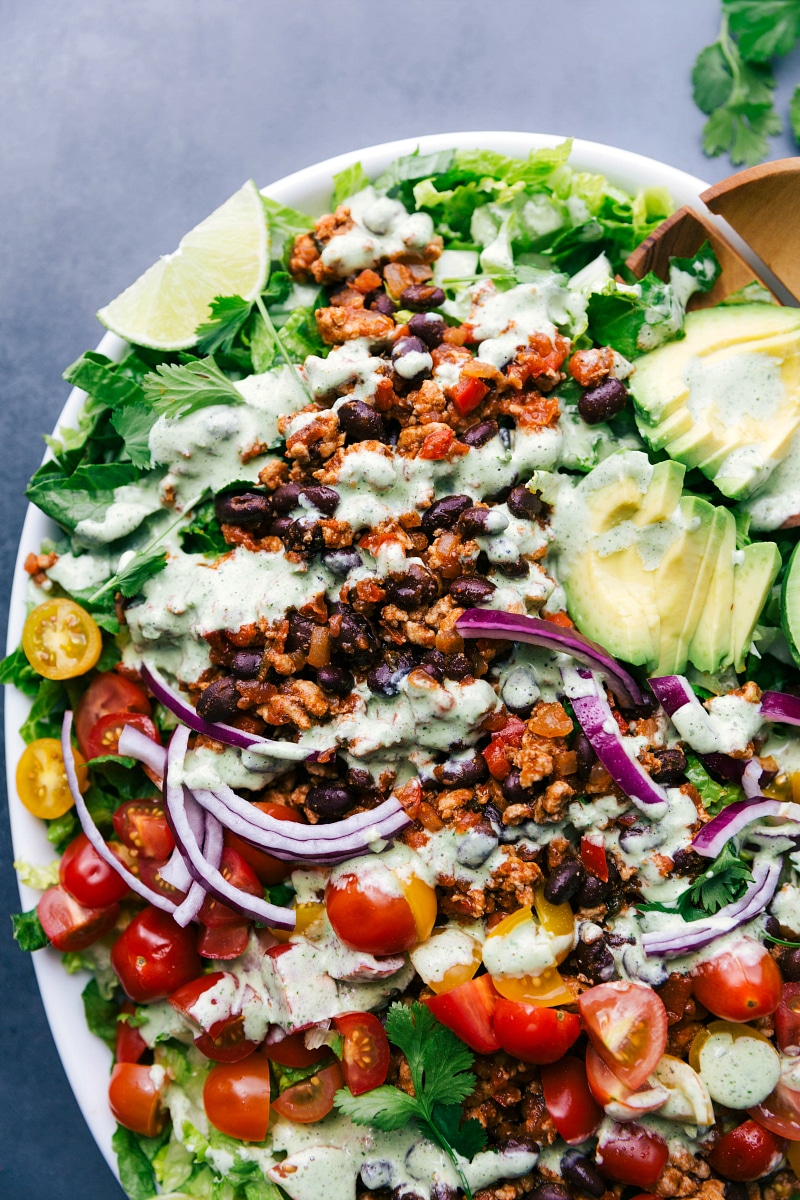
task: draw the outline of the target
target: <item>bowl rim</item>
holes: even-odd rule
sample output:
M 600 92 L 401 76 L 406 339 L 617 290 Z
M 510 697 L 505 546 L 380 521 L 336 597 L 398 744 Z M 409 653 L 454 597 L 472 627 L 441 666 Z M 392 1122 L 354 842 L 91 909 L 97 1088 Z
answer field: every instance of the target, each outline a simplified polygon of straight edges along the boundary
M 90 975 L 83 971 L 67 975 L 56 952 L 49 948 L 33 954 L 33 964 L 49 1027 L 67 1078 L 90 1132 L 114 1175 L 118 1178 L 116 1158 L 110 1142 L 116 1126 L 108 1108 L 104 1083 L 108 1076 L 112 1056 L 105 1044 L 87 1030 L 80 995 Z M 463 131 L 402 138 L 343 152 L 282 177 L 262 189 L 270 198 L 316 215 L 326 210 L 332 175 L 359 160 L 370 177 L 376 176 L 394 159 L 418 150 L 424 154 L 452 148 L 487 148 L 514 157 L 525 157 L 531 150 L 555 146 L 565 140 L 563 136 L 515 131 Z M 697 203 L 709 184 L 693 175 L 649 157 L 598 142 L 574 139 L 569 162 L 583 170 L 604 175 L 614 184 L 629 191 L 642 187 L 667 187 L 677 205 Z M 30 700 L 12 687 L 7 687 L 5 707 L 6 768 L 8 803 L 14 858 L 43 864 L 54 860 L 54 852 L 46 838 L 43 824 L 16 802 L 15 772 L 24 744 L 18 730 L 30 708 Z M 17 648 L 26 614 L 27 575 L 23 566 L 26 556 L 57 529 L 52 522 L 28 503 L 15 562 L 7 630 L 7 654 Z M 58 417 L 55 428 L 75 425 L 86 393 L 73 387 Z M 118 361 L 127 343 L 108 331 L 95 349 Z M 17 882 L 23 911 L 34 907 L 41 893 Z

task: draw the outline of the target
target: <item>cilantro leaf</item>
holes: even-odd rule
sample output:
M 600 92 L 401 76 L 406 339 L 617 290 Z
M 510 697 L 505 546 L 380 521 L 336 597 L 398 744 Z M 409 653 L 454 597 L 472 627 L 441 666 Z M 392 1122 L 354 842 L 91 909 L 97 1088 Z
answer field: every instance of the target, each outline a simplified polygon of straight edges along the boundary
M 339 1110 L 349 1117 L 357 1124 L 374 1126 L 384 1132 L 389 1132 L 403 1127 L 411 1120 L 419 1117 L 417 1099 L 390 1085 L 382 1085 L 362 1095 L 354 1096 L 345 1089 L 338 1092 L 335 1101 Z
M 704 806 L 711 815 L 716 815 L 726 806 L 741 799 L 743 795 L 742 789 L 736 784 L 729 783 L 724 785 L 716 782 L 695 755 L 687 754 L 687 767 L 685 773 L 688 780 L 697 788 Z
M 127 404 L 112 414 L 110 420 L 112 426 L 124 441 L 125 449 L 135 466 L 146 470 L 152 468 L 152 459 L 148 436 L 159 415 L 144 402 Z
M 446 1105 L 438 1104 L 433 1107 L 433 1121 L 442 1137 L 463 1157 L 470 1160 L 485 1147 L 487 1140 L 485 1130 L 477 1119 L 471 1118 L 464 1120 L 461 1106 L 457 1104 Z
M 790 104 L 790 120 L 793 133 L 795 139 L 800 145 L 800 85 L 794 91 Z
M 225 352 L 231 350 L 234 339 L 249 317 L 254 303 L 237 296 L 222 297 L 217 295 L 211 302 L 211 318 L 197 328 L 197 347 L 201 354 L 214 354 L 219 348 Z
M 654 901 L 641 903 L 637 907 L 642 911 L 654 911 L 677 914 L 686 922 L 701 920 L 715 914 L 722 908 L 740 898 L 752 880 L 751 868 L 738 855 L 731 845 L 727 844 L 721 853 L 691 885 L 679 896 L 674 904 L 668 905 Z
M 334 208 L 338 206 L 345 200 L 361 191 L 370 185 L 370 180 L 359 161 L 333 176 L 334 186 L 332 204 Z
M 12 914 L 13 936 L 22 951 L 31 952 L 41 949 L 49 945 L 49 940 L 46 935 L 39 919 L 37 910 L 33 909 L 27 912 Z
M 144 583 L 165 568 L 167 559 L 166 550 L 157 545 L 135 555 L 125 567 L 116 574 L 116 587 L 127 599 L 141 592 Z
M 145 397 L 155 412 L 173 418 L 185 416 L 210 406 L 243 404 L 243 398 L 232 382 L 219 368 L 211 356 L 177 365 L 162 364 L 144 378 L 143 387 Z
M 203 554 L 209 557 L 217 557 L 230 549 L 223 536 L 215 515 L 214 502 L 210 500 L 198 506 L 191 521 L 178 533 L 182 548 L 187 553 Z
M 87 984 L 82 993 L 82 998 L 86 1023 L 91 1033 L 100 1038 L 113 1049 L 115 1044 L 117 1028 L 117 1005 L 111 1000 L 104 997 L 101 993 L 96 979 L 92 978 Z
M 729 20 L 731 31 L 736 35 L 743 58 L 749 62 L 764 62 L 775 56 L 783 56 L 789 53 L 800 38 L 800 0 L 723 0 L 723 9 Z

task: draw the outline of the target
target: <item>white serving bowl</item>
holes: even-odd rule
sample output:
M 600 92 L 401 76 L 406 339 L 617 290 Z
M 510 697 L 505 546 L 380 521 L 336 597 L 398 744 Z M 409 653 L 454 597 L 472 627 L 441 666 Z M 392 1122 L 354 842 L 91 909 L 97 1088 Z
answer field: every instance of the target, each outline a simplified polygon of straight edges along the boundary
M 80 994 L 88 978 L 84 973 L 68 976 L 61 965 L 59 954 L 49 949 L 34 954 L 34 966 L 48 1021 L 69 1082 L 94 1137 L 115 1175 L 116 1160 L 110 1144 L 115 1125 L 107 1105 L 107 1087 L 111 1056 L 107 1047 L 86 1028 Z M 310 166 L 268 186 L 267 193 L 275 200 L 317 216 L 329 208 L 332 175 L 359 160 L 370 177 L 376 177 L 393 160 L 418 148 L 423 155 L 449 148 L 487 148 L 513 157 L 525 157 L 533 149 L 558 145 L 563 137 L 519 132 L 465 132 L 399 140 L 349 152 Z M 696 203 L 708 184 L 682 171 L 646 157 L 597 143 L 575 140 L 570 164 L 581 170 L 606 175 L 612 183 L 630 192 L 646 186 L 666 186 L 677 205 Z M 5 708 L 6 758 L 10 818 L 15 858 L 43 865 L 53 860 L 53 848 L 46 839 L 44 823 L 31 816 L 16 799 L 15 770 L 24 746 L 18 730 L 26 717 L 30 701 L 13 688 L 8 688 Z M 22 565 L 27 554 L 38 549 L 43 539 L 54 536 L 56 526 L 37 509 L 29 505 L 22 532 L 11 595 L 8 634 L 8 651 L 17 648 L 26 614 L 26 574 Z M 60 415 L 58 424 L 75 425 L 85 394 L 73 388 Z M 96 349 L 114 359 L 120 358 L 126 344 L 115 335 L 107 332 Z M 36 905 L 41 894 L 20 884 L 21 904 L 26 911 Z

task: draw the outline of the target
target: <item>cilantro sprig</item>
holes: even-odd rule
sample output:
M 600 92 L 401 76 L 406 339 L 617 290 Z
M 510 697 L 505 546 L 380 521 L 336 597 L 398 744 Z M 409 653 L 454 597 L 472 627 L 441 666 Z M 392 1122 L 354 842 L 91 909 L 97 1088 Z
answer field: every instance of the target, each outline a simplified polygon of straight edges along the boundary
M 398 1003 L 392 1005 L 385 1019 L 388 1039 L 403 1052 L 407 1060 L 415 1094 L 411 1096 L 389 1084 L 355 1097 L 346 1089 L 340 1090 L 335 1097 L 336 1107 L 357 1124 L 374 1126 L 384 1132 L 400 1129 L 413 1120 L 450 1157 L 467 1198 L 471 1200 L 471 1192 L 459 1158 L 470 1159 L 486 1145 L 486 1134 L 479 1122 L 473 1119 L 463 1120 L 462 1104 L 475 1088 L 476 1078 L 471 1069 L 475 1056 L 458 1037 L 436 1020 L 425 1005 L 415 1002 L 407 1006 Z
M 740 898 L 753 878 L 749 865 L 741 858 L 730 844 L 726 844 L 721 853 L 678 899 L 674 905 L 665 905 L 659 902 L 646 902 L 638 905 L 640 911 L 653 911 L 678 914 L 686 922 L 700 920 L 715 914 L 718 910 Z

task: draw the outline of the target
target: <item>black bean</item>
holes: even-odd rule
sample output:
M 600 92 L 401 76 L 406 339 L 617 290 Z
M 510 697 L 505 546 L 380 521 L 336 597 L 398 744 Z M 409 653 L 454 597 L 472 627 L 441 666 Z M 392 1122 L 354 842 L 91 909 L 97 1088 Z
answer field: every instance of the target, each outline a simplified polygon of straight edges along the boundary
M 461 576 L 453 581 L 450 586 L 450 594 L 459 606 L 468 607 L 480 606 L 487 603 L 496 589 L 495 585 L 487 580 L 469 576 Z
M 670 785 L 675 785 L 681 782 L 684 776 L 687 764 L 686 756 L 680 748 L 676 748 L 653 751 L 653 755 L 658 759 L 659 766 L 651 771 L 651 776 L 653 780 L 661 784 Z
M 370 621 L 364 616 L 356 612 L 348 605 L 337 601 L 333 606 L 334 616 L 339 616 L 341 620 L 331 624 L 333 630 L 334 624 L 338 626 L 338 633 L 331 631 L 330 642 L 335 653 L 350 661 L 354 666 L 366 666 L 373 662 L 379 652 L 379 642 Z
M 288 632 L 284 645 L 285 652 L 301 651 L 306 652 L 310 649 L 311 638 L 314 628 L 314 622 L 298 613 L 291 613 L 288 617 Z
M 492 419 L 488 419 L 475 423 L 459 435 L 459 440 L 471 447 L 476 448 L 485 445 L 493 438 L 498 435 L 499 427 L 496 421 Z
M 272 496 L 272 503 L 276 512 L 283 514 L 289 513 L 298 505 L 301 488 L 299 484 L 295 483 L 281 484 L 275 491 Z
M 336 410 L 340 428 L 346 435 L 346 446 L 355 443 L 365 440 L 383 440 L 385 436 L 385 429 L 383 421 L 379 413 L 369 405 L 359 400 L 347 402 Z
M 451 1185 L 443 1181 L 436 1181 L 432 1184 L 430 1194 L 431 1200 L 456 1200 L 459 1191 Z M 403 1186 L 401 1192 L 403 1200 L 411 1200 L 411 1198 Z
M 335 782 L 313 786 L 306 795 L 305 804 L 315 814 L 322 817 L 334 817 L 344 813 L 350 809 L 355 802 L 355 797 L 352 791 L 347 787 Z
M 301 493 L 304 500 L 311 504 L 326 516 L 332 516 L 340 502 L 340 494 L 334 489 L 324 485 L 314 485 L 312 486 L 304 486 Z
M 583 420 L 588 424 L 593 425 L 611 419 L 622 411 L 627 403 L 628 393 L 623 383 L 617 379 L 609 377 L 600 383 L 588 389 L 584 393 L 578 402 L 578 411 Z
M 578 730 L 572 742 L 572 749 L 576 753 L 577 765 L 577 777 L 580 782 L 584 782 L 588 779 L 595 760 L 595 754 L 590 741 L 582 730 Z
M 484 782 L 488 779 L 488 770 L 484 757 L 479 753 L 475 753 L 470 757 L 462 759 L 450 759 L 442 765 L 439 776 L 441 783 L 449 787 L 468 787 Z
M 417 311 L 423 311 L 441 306 L 445 301 L 445 292 L 439 287 L 434 285 L 418 284 L 412 284 L 405 288 L 400 295 L 400 304 L 402 308 Z
M 405 336 L 398 339 L 392 347 L 391 356 L 392 361 L 395 362 L 400 358 L 410 353 L 428 353 L 428 348 L 425 344 L 419 337 L 409 336 Z
M 280 516 L 273 519 L 268 528 L 269 535 L 286 540 L 290 530 L 294 522 L 292 518 L 288 516 Z
M 429 539 L 434 537 L 437 531 L 450 529 L 464 510 L 472 506 L 472 501 L 470 497 L 465 495 L 448 495 L 430 505 L 421 516 L 421 527 L 423 532 Z
M 350 671 L 343 668 L 331 665 L 322 667 L 317 670 L 317 682 L 324 691 L 337 695 L 348 695 L 356 684 L 354 678 Z
M 772 937 L 781 937 L 780 931 L 781 927 L 775 916 L 769 915 L 765 918 L 763 927 L 765 933 Z
M 213 722 L 227 722 L 239 713 L 238 702 L 240 697 L 233 679 L 229 677 L 224 677 L 213 682 L 202 692 L 198 698 L 196 706 L 197 712 L 203 719 Z
M 235 653 L 231 666 L 231 670 L 234 676 L 241 679 L 252 679 L 257 677 L 261 668 L 262 658 L 262 651 L 239 650 Z
M 445 667 L 444 662 L 441 663 L 436 660 L 426 656 L 420 664 L 420 669 L 426 673 L 438 683 L 443 683 L 445 676 Z M 437 655 L 443 660 L 445 657 L 437 652 L 432 652 Z
M 399 690 L 399 682 L 415 667 L 416 663 L 413 654 L 406 652 L 399 654 L 388 652 L 385 660 L 372 669 L 367 676 L 367 684 L 372 694 L 388 697 L 396 695 Z
M 322 563 L 336 578 L 344 578 L 352 571 L 361 567 L 363 560 L 358 550 L 352 546 L 338 549 L 330 550 L 322 554 Z
M 309 516 L 299 518 L 292 523 L 286 534 L 286 541 L 290 548 L 310 558 L 324 550 L 325 544 L 322 529 L 317 520 Z
M 432 603 L 436 598 L 438 590 L 436 580 L 432 574 L 419 564 L 411 563 L 403 576 L 389 578 L 385 583 L 387 598 L 389 602 L 405 610 Z
M 560 904 L 572 899 L 581 886 L 585 878 L 585 871 L 581 863 L 574 859 L 565 859 L 562 863 L 551 871 L 545 884 L 544 889 L 545 899 L 554 904 Z
M 376 311 L 384 315 L 391 316 L 397 311 L 397 306 L 388 295 L 382 292 L 377 292 L 370 300 L 367 306 L 371 311 Z
M 616 970 L 612 954 L 602 938 L 590 943 L 580 941 L 570 957 L 579 973 L 583 975 L 593 983 L 607 982 L 615 976 Z
M 457 531 L 463 536 L 469 538 L 486 535 L 489 531 L 493 509 L 476 507 L 469 507 L 460 515 L 456 524 Z
M 230 524 L 245 528 L 255 528 L 264 524 L 271 514 L 272 504 L 269 496 L 265 492 L 247 491 L 245 492 L 222 492 L 215 495 L 215 515 L 220 524 Z
M 455 681 L 460 681 L 472 675 L 472 667 L 465 655 L 457 653 L 448 656 L 445 668 L 445 674 L 448 679 Z
M 623 704 L 619 705 L 628 719 L 644 719 L 653 715 L 657 712 L 659 705 L 651 691 L 643 691 L 642 696 L 642 701 L 639 705 L 630 706 Z
M 575 1150 L 568 1150 L 562 1157 L 560 1165 L 562 1176 L 577 1188 L 593 1197 L 602 1197 L 606 1190 L 606 1185 L 593 1162 L 588 1158 Z
M 706 859 L 698 854 L 689 847 L 685 847 L 677 850 L 671 855 L 673 863 L 673 869 L 678 876 L 696 876 L 702 873 L 708 866 Z
M 446 322 L 440 317 L 431 313 L 417 313 L 408 321 L 408 327 L 411 335 L 418 337 L 431 349 L 438 347 L 442 343 L 447 327 Z
M 577 893 L 576 902 L 579 907 L 594 908 L 605 901 L 610 891 L 608 883 L 604 882 L 593 876 L 587 876 Z
M 530 804 L 534 798 L 533 790 L 522 786 L 520 771 L 513 767 L 501 784 L 501 789 L 504 797 L 510 804 Z
M 558 1183 L 548 1182 L 540 1185 L 531 1192 L 526 1194 L 526 1200 L 572 1200 L 570 1191 Z
M 385 440 L 386 444 L 393 447 L 397 445 L 402 428 L 399 422 L 394 418 L 390 418 L 386 424 L 386 433 Z
M 745 1183 L 736 1181 L 725 1181 L 724 1186 L 724 1200 L 748 1200 L 749 1194 L 749 1189 Z
M 518 485 L 512 489 L 508 497 L 507 504 L 509 512 L 520 519 L 535 519 L 542 512 L 542 502 L 540 493 L 531 491 L 524 485 Z
M 358 791 L 373 790 L 375 782 L 370 772 L 363 768 L 356 768 L 350 767 L 347 773 L 347 781 L 348 785 Z
M 516 562 L 500 562 L 491 564 L 497 571 L 509 578 L 524 578 L 528 576 L 530 571 L 529 564 L 524 558 L 520 557 Z
M 499 838 L 497 833 L 489 821 L 483 818 L 480 822 L 458 838 L 456 857 L 458 862 L 468 867 L 477 868 L 483 864 L 498 846 Z
M 781 969 L 785 980 L 793 983 L 800 982 L 800 948 L 794 949 L 786 948 L 781 955 L 780 962 Z

